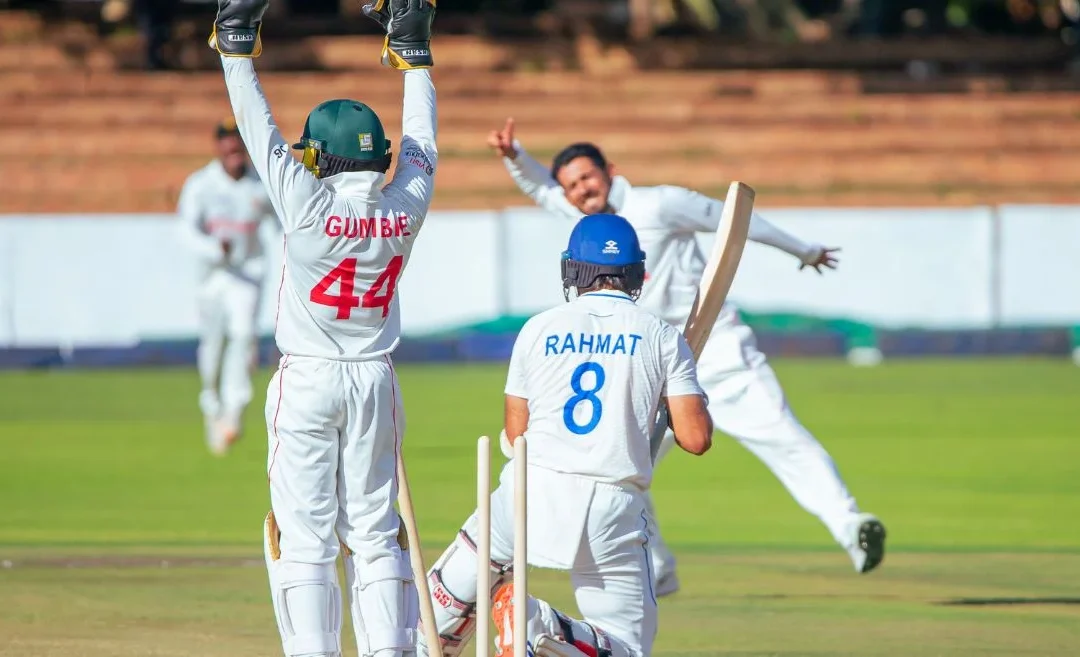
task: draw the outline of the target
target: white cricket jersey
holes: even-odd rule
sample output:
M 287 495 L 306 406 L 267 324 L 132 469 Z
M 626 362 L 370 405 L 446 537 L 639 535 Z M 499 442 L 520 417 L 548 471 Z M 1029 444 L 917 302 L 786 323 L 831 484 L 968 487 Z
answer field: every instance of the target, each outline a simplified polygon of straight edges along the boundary
M 228 174 L 219 160 L 215 159 L 189 176 L 183 185 L 177 211 L 184 240 L 199 259 L 204 278 L 216 269 L 226 269 L 261 283 L 265 274 L 265 240 L 269 239 L 268 232 L 276 232 L 277 222 L 270 202 L 263 185 L 254 170 L 250 168 L 238 181 Z M 229 244 L 229 255 L 225 256 L 224 243 Z
M 431 204 L 436 163 L 436 95 L 428 70 L 404 71 L 403 137 L 392 182 L 385 185 L 385 174 L 372 172 L 343 173 L 319 180 L 291 155 L 291 147 L 278 130 L 256 76 L 251 58 L 221 57 L 227 88 L 241 134 L 285 231 L 285 256 L 278 298 L 276 341 L 281 353 L 341 360 L 370 360 L 391 353 L 400 341 L 400 317 L 396 287 Z
M 529 465 L 614 484 L 629 484 L 646 491 L 651 483 L 653 466 L 649 438 L 662 397 L 702 394 L 691 352 L 680 331 L 635 304 L 630 297 L 618 291 L 589 292 L 565 304 L 534 316 L 524 326 L 516 340 L 511 357 L 505 394 L 528 400 L 529 418 L 526 434 L 529 447 Z
M 632 187 L 624 177 L 615 176 L 609 196 L 609 203 L 616 212 L 628 220 L 637 232 L 642 249 L 646 254 L 647 276 L 639 301 L 640 305 L 682 328 L 690 312 L 707 259 L 696 238 L 697 232 L 716 232 L 721 218 L 723 202 L 682 187 L 672 186 Z M 583 215 L 565 199 L 562 188 L 551 176 L 549 170 L 532 158 L 518 145 L 517 159 L 504 158 L 504 163 L 520 189 L 546 210 L 576 221 Z M 749 239 L 777 247 L 805 261 L 813 256 L 818 246 L 805 243 L 773 226 L 755 212 L 752 216 Z M 736 310 L 726 303 L 717 320 L 717 326 L 737 321 Z

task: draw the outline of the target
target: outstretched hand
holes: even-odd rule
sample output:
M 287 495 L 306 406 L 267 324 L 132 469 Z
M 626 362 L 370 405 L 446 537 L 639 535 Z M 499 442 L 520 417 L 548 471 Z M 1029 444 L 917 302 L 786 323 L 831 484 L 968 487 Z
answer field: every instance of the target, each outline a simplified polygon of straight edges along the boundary
M 434 64 L 430 49 L 431 29 L 436 7 L 436 0 L 372 0 L 361 7 L 362 13 L 379 24 L 387 33 L 382 53 L 382 63 L 401 70 L 432 68 Z
M 513 159 L 517 157 L 517 150 L 514 144 L 514 122 L 513 118 L 508 118 L 502 130 L 494 130 L 489 133 L 488 142 L 489 146 L 501 157 L 505 157 Z
M 842 249 L 836 247 L 832 248 L 820 247 L 816 251 L 811 257 L 801 263 L 799 271 L 807 267 L 811 267 L 820 274 L 822 273 L 822 267 L 835 270 L 839 260 L 832 255 Z

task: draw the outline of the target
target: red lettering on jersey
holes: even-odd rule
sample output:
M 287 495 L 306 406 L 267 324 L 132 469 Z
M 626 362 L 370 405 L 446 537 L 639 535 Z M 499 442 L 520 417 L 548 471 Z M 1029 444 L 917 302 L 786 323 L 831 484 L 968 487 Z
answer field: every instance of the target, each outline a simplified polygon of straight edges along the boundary
M 394 218 L 390 217 L 376 218 L 360 218 L 342 217 L 334 215 L 327 218 L 324 229 L 325 236 L 333 237 L 344 237 L 348 239 L 384 238 L 410 236 L 411 234 L 408 227 L 409 217 L 403 213 Z

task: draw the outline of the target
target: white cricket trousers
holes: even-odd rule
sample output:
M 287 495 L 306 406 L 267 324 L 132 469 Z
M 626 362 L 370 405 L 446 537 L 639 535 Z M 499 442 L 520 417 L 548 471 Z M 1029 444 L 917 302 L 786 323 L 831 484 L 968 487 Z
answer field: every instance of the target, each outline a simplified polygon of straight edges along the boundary
M 269 438 L 268 475 L 272 512 L 267 521 L 266 556 L 275 611 L 285 655 L 339 655 L 342 606 L 335 565 L 338 554 L 343 551 L 349 600 L 360 655 L 391 656 L 413 654 L 418 616 L 418 603 L 406 547 L 395 505 L 397 495 L 396 458 L 404 430 L 403 405 L 391 359 L 355 362 L 285 355 L 267 390 L 266 416 Z
M 659 622 L 648 543 L 644 492 L 635 489 L 596 482 L 534 466 L 528 466 L 528 561 L 531 566 L 569 571 L 577 605 L 584 621 L 574 620 L 544 601 L 529 596 L 527 633 L 530 646 L 541 632 L 589 647 L 585 653 L 594 655 L 597 641 L 611 650 L 612 657 L 645 657 L 651 653 Z M 465 616 L 475 612 L 477 564 L 475 542 L 479 534 L 476 512 L 468 518 L 460 534 L 428 573 L 440 636 L 469 639 L 476 625 Z M 501 472 L 499 485 L 491 496 L 491 522 L 492 596 L 502 582 L 510 580 L 509 568 L 513 560 L 514 471 L 512 461 Z M 463 644 L 444 646 L 444 654 L 457 655 L 462 653 Z
M 199 289 L 197 301 L 200 337 L 197 352 L 197 365 L 201 380 L 200 407 L 206 417 L 215 418 L 224 414 L 231 424 L 238 426 L 244 410 L 252 398 L 252 374 L 256 361 L 256 321 L 261 293 L 260 282 L 224 269 L 216 269 L 208 276 Z
M 859 511 L 854 499 L 846 487 L 832 458 L 821 444 L 799 421 L 789 407 L 776 375 L 757 346 L 752 330 L 736 318 L 733 322 L 716 326 L 698 361 L 699 382 L 709 397 L 709 410 L 716 429 L 734 438 L 759 458 L 774 474 L 803 508 L 820 519 L 840 545 L 850 551 L 855 542 Z M 650 542 L 658 579 L 675 571 L 675 559 L 661 537 L 655 518 L 651 518 Z M 658 454 L 657 463 L 670 451 L 674 444 L 670 430 Z

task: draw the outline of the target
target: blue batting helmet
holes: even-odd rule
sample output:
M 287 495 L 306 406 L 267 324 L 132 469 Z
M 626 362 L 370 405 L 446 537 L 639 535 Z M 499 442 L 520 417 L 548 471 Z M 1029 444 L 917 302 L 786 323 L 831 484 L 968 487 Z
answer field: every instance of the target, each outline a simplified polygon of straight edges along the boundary
M 622 277 L 627 292 L 633 295 L 640 291 L 644 281 L 645 267 L 645 253 L 641 250 L 636 231 L 625 218 L 612 214 L 597 214 L 583 217 L 572 230 L 567 249 L 562 254 L 562 271 L 564 290 L 574 287 L 581 289 L 591 287 L 600 276 Z

